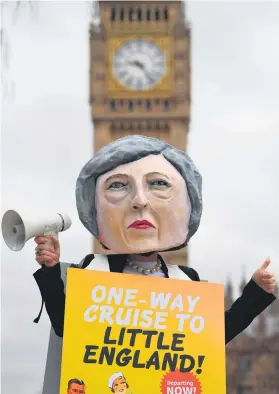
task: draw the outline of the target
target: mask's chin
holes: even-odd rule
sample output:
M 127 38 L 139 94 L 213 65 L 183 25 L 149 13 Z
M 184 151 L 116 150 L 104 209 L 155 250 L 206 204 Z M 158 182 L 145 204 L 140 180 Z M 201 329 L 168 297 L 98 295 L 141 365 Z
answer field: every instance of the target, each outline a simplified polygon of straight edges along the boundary
M 153 253 L 154 255 L 155 251 L 151 251 L 151 252 L 142 253 L 138 253 L 139 256 L 148 257 L 150 257 Z M 103 244 L 101 242 L 101 247 L 102 245 L 103 249 L 107 250 L 111 250 Z
M 144 253 L 139 254 L 139 255 L 144 257 L 148 257 L 155 253 L 154 251 L 150 252 Z

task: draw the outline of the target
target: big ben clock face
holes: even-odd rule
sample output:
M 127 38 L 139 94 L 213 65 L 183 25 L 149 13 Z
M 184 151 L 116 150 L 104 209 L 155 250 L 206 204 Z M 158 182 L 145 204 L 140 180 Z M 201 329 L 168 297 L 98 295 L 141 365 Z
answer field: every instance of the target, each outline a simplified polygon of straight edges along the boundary
M 166 58 L 162 50 L 153 42 L 140 39 L 136 40 L 128 41 L 117 50 L 113 59 L 113 71 L 119 82 L 127 88 L 136 91 L 144 91 L 153 88 L 163 77 L 166 71 Z

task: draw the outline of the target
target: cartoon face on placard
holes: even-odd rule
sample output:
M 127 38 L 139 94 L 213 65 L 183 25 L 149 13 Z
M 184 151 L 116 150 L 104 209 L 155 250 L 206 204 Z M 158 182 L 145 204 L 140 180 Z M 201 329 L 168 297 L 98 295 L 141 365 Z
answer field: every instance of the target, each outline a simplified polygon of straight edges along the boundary
M 134 162 L 122 165 L 100 176 L 97 181 L 96 199 L 97 222 L 101 242 L 111 250 L 121 253 L 134 253 L 169 249 L 177 246 L 185 242 L 188 232 L 188 225 L 191 208 L 185 182 L 179 172 L 161 155 L 150 155 Z
M 99 241 L 105 248 L 110 250 L 114 253 L 124 254 L 145 253 L 153 251 L 164 251 L 182 247 L 186 245 L 187 241 L 197 229 L 201 213 L 201 178 L 190 158 L 185 152 L 180 151 L 160 140 L 141 136 L 130 136 L 115 141 L 101 149 L 86 165 L 81 172 L 77 182 L 77 206 L 80 218 L 84 225 Z

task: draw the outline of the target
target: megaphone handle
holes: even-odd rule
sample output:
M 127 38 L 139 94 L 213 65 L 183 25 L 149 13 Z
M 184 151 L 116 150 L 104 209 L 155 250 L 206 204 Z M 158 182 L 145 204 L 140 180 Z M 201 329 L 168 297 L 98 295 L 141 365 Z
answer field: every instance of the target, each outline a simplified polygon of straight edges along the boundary
M 52 231 L 48 231 L 43 234 L 43 235 L 47 237 L 48 236 L 52 236 L 56 238 L 57 240 L 58 238 L 58 233 Z M 49 246 L 52 247 L 54 246 L 52 241 L 50 240 L 49 240 L 44 244 Z M 45 264 L 43 264 L 41 265 L 42 269 L 43 269 L 47 268 Z

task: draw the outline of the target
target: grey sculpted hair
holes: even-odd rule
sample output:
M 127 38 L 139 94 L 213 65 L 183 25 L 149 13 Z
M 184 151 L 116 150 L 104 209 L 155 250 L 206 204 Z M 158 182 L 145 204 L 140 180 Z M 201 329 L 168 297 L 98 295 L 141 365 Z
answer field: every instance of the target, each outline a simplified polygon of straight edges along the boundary
M 132 135 L 121 138 L 106 145 L 90 159 L 82 169 L 77 180 L 76 187 L 76 201 L 79 217 L 84 226 L 98 239 L 99 235 L 95 203 L 96 197 L 96 185 L 98 177 L 116 168 L 121 165 L 136 161 L 150 155 L 158 155 L 162 154 L 179 172 L 185 181 L 191 205 L 191 212 L 188 227 L 188 234 L 187 239 L 184 244 L 170 250 L 176 250 L 185 246 L 189 240 L 198 229 L 202 212 L 202 180 L 201 176 L 193 162 L 186 152 L 179 150 L 163 141 L 158 139 L 139 135 Z

